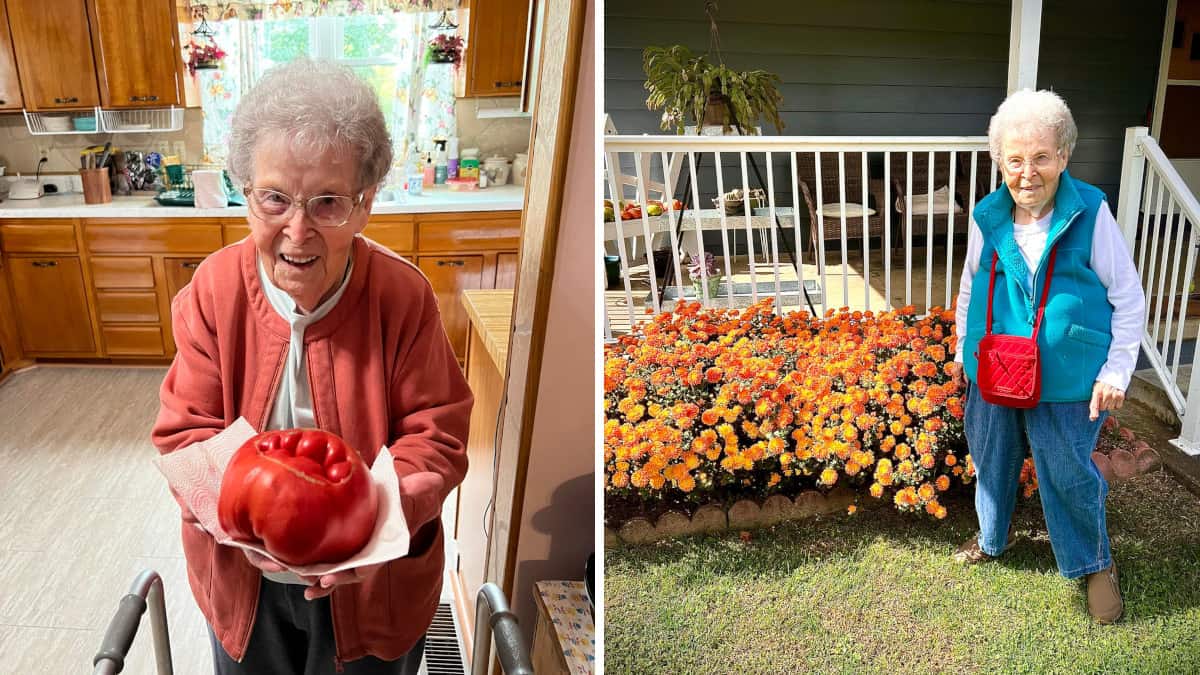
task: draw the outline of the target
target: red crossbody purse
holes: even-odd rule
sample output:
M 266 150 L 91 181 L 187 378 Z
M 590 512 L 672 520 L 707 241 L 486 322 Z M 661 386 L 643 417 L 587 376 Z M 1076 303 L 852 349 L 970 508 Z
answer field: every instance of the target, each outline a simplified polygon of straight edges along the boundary
M 979 344 L 976 356 L 978 362 L 977 381 L 982 398 L 989 403 L 1014 408 L 1034 408 L 1040 400 L 1040 356 L 1037 342 L 1055 262 L 1056 249 L 1052 248 L 1049 260 L 1046 279 L 1037 311 L 1036 319 L 1031 338 L 992 333 L 994 284 L 998 257 L 994 251 L 989 284 L 986 332 Z

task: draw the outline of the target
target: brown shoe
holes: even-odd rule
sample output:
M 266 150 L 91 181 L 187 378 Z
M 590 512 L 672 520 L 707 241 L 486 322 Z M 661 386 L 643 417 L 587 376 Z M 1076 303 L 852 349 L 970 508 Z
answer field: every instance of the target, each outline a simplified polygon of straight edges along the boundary
M 1100 624 L 1105 625 L 1116 623 L 1123 616 L 1123 600 L 1120 592 L 1118 574 L 1114 564 L 1107 569 L 1087 575 L 1087 593 L 1089 614 Z
M 959 547 L 953 556 L 954 561 L 964 564 L 975 564 L 995 559 L 997 557 L 986 553 L 980 548 L 977 536 L 966 542 Z M 1012 548 L 1015 542 L 1012 536 L 1012 530 L 1010 526 L 1006 544 L 1002 552 L 1006 551 Z

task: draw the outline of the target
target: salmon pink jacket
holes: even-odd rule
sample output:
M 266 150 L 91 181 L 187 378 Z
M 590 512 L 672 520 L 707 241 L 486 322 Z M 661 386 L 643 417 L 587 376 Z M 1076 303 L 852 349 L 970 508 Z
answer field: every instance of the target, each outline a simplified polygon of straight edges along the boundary
M 390 448 L 400 483 L 401 502 L 412 537 L 410 555 L 390 562 L 360 583 L 337 587 L 330 597 L 338 664 L 370 654 L 390 661 L 409 651 L 426 631 L 435 613 L 442 585 L 443 540 L 439 511 L 449 492 L 462 481 L 468 464 L 465 452 L 472 396 L 442 325 L 436 297 L 428 281 L 415 267 L 380 245 L 360 236 L 354 238 L 352 276 L 338 305 L 305 331 L 304 346 L 316 426 L 344 437 L 371 464 L 383 445 Z M 168 453 L 214 436 L 242 416 L 261 432 L 267 423 L 288 352 L 291 328 L 271 306 L 259 280 L 254 242 L 249 238 L 210 255 L 172 302 L 173 333 L 178 351 L 160 389 L 161 406 L 151 436 L 160 453 Z M 212 630 L 232 658 L 240 661 L 247 647 L 258 604 L 260 573 L 237 548 L 218 545 L 184 506 L 183 543 L 191 589 Z

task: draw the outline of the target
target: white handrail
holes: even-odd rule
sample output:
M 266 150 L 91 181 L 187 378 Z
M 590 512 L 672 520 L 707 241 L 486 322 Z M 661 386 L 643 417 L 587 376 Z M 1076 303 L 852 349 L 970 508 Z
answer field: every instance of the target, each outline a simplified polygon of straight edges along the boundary
M 739 136 L 605 135 L 604 140 L 605 152 L 629 152 L 651 150 L 709 152 L 762 152 L 783 150 L 837 152 L 932 151 L 972 151 L 987 147 L 987 136 L 862 136 L 858 137 L 838 136 Z
M 1170 192 L 1176 199 L 1181 211 L 1186 218 L 1193 223 L 1200 224 L 1200 204 L 1174 166 L 1163 152 L 1155 139 L 1151 136 L 1145 136 L 1140 139 L 1146 158 L 1165 181 Z

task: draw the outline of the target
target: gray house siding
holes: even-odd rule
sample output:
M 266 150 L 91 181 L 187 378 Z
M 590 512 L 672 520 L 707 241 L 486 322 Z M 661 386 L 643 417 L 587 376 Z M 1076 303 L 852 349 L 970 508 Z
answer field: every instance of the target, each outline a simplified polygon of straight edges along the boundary
M 1095 2 L 1076 0 L 1054 0 L 1045 3 L 1042 21 L 1042 37 L 1039 58 L 1038 87 L 1052 89 L 1062 95 L 1074 113 L 1079 131 L 1079 141 L 1068 168 L 1074 176 L 1104 189 L 1115 206 L 1117 199 L 1126 127 L 1149 124 L 1155 89 L 1166 2 Z
M 725 2 L 717 17 L 725 63 L 737 69 L 765 68 L 782 78 L 784 135 L 984 135 L 989 118 L 1006 93 L 1010 6 L 1008 1 L 925 0 L 921 1 L 855 0 L 844 2 Z M 1044 10 L 1038 86 L 1057 89 L 1074 109 L 1081 136 L 1069 170 L 1104 189 L 1115 203 L 1125 127 L 1144 123 L 1153 97 L 1165 0 L 1147 2 L 1047 0 Z M 605 4 L 604 110 L 622 133 L 660 133 L 660 113 L 646 110 L 640 52 L 648 45 L 684 44 L 699 54 L 709 49 L 709 29 L 701 0 L 666 0 L 660 1 L 608 0 Z M 774 157 L 777 203 L 791 204 L 790 172 L 786 156 Z M 717 191 L 713 174 L 705 170 L 699 180 L 705 207 Z M 741 181 L 737 156 L 724 156 L 727 180 Z M 872 157 L 872 174 L 882 177 L 882 158 Z M 778 133 L 768 125 L 763 133 Z

